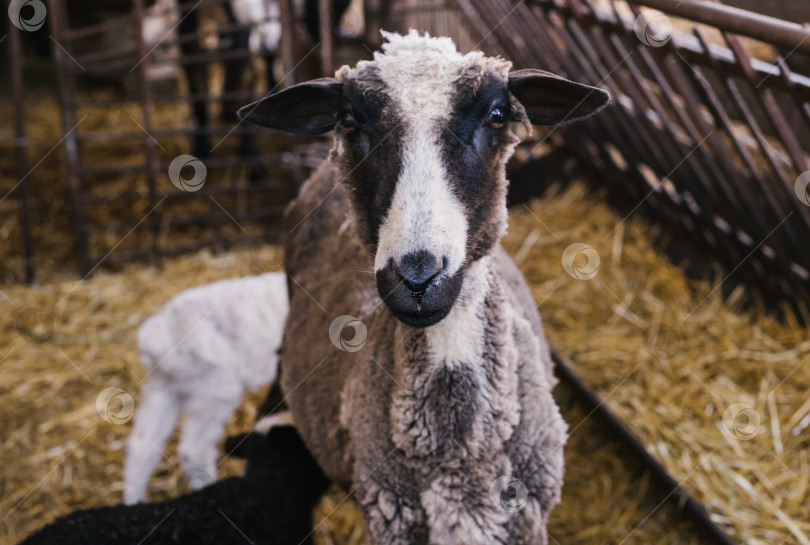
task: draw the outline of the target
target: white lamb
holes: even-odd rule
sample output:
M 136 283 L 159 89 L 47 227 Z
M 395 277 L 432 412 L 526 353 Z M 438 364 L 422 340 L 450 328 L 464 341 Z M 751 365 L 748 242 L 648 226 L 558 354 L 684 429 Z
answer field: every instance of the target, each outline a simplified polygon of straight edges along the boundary
M 131 504 L 144 500 L 149 479 L 162 454 L 162 448 L 181 414 L 186 417 L 177 454 L 192 488 L 201 488 L 216 479 L 217 443 L 223 434 L 224 426 L 241 401 L 245 391 L 258 389 L 276 378 L 278 366 L 278 353 L 289 308 L 285 273 L 268 273 L 258 276 L 225 280 L 187 290 L 175 297 L 156 315 L 146 320 L 138 331 L 137 340 L 141 361 L 149 373 L 141 389 L 141 400 L 136 411 L 133 430 L 128 441 L 125 469 L 124 503 Z

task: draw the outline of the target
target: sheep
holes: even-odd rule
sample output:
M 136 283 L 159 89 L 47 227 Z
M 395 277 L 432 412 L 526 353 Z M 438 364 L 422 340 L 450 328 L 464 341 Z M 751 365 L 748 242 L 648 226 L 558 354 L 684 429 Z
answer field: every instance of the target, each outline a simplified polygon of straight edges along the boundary
M 178 449 L 179 458 L 192 488 L 198 489 L 216 478 L 217 443 L 230 416 L 241 402 L 245 390 L 256 390 L 276 378 L 283 325 L 289 312 L 285 274 L 276 272 L 252 277 L 224 280 L 187 290 L 176 296 L 158 313 L 144 322 L 137 333 L 137 342 L 141 361 L 149 373 L 141 389 L 141 400 L 135 413 L 133 429 L 128 439 L 125 466 L 124 502 L 129 505 L 144 500 L 149 478 L 161 456 L 161 450 L 179 417 L 184 414 L 185 421 Z
M 280 385 L 302 438 L 330 479 L 353 492 L 373 544 L 546 544 L 548 515 L 560 499 L 567 427 L 550 393 L 556 381 L 539 314 L 524 279 L 499 243 L 507 225 L 505 164 L 519 140 L 516 126 L 554 125 L 596 112 L 610 99 L 605 91 L 538 70 L 510 70 L 511 62 L 475 51 L 462 56 L 451 39 L 412 32 L 404 36 L 384 32 L 382 51 L 353 67 L 342 66 L 334 77 L 303 82 L 240 109 L 240 118 L 256 124 L 298 133 L 336 132 L 330 158 L 308 179 L 285 211 L 285 269 L 290 280 L 290 311 L 282 344 Z M 343 325 L 352 324 L 349 336 L 328 335 Z
M 252 433 L 229 438 L 225 446 L 233 455 L 247 458 L 248 462 L 245 476 L 224 479 L 198 491 L 162 502 L 103 507 L 77 511 L 60 518 L 25 539 L 20 545 L 46 545 L 90 543 L 95 545 L 148 544 L 179 544 L 198 545 L 247 542 L 270 545 L 300 545 L 312 543 L 312 511 L 329 486 L 329 482 L 305 447 L 293 426 L 271 428 L 267 435 Z
M 273 92 L 278 84 L 274 72 L 274 64 L 280 45 L 282 30 L 278 0 L 229 0 L 222 3 L 227 26 L 232 29 L 223 31 L 219 37 L 219 48 L 228 51 L 249 50 L 252 55 L 260 57 L 264 60 L 267 92 Z M 174 0 L 156 0 L 155 4 L 149 7 L 142 23 L 142 38 L 148 50 L 152 51 L 162 44 L 179 39 L 179 47 L 184 57 L 197 57 L 204 52 L 196 37 L 201 27 L 200 5 Z M 208 62 L 186 62 L 181 64 L 189 86 L 190 103 L 196 125 L 192 143 L 192 153 L 200 159 L 211 155 L 209 118 L 206 100 L 199 98 L 209 92 L 209 75 Z M 224 63 L 223 100 L 222 109 L 223 115 L 228 121 L 232 121 L 239 104 L 234 97 L 243 86 L 244 75 L 250 64 L 250 58 L 237 56 Z M 317 0 L 296 0 L 294 6 L 314 41 L 320 42 L 320 14 Z M 237 125 L 237 131 L 240 135 L 240 155 L 246 159 L 255 159 L 260 153 L 251 131 L 241 131 Z M 333 26 L 336 30 L 341 18 L 348 8 L 351 0 L 332 0 L 331 5 Z M 157 67 L 150 67 L 150 71 L 157 77 L 174 73 L 164 58 Z M 250 181 L 259 181 L 260 173 L 251 170 Z

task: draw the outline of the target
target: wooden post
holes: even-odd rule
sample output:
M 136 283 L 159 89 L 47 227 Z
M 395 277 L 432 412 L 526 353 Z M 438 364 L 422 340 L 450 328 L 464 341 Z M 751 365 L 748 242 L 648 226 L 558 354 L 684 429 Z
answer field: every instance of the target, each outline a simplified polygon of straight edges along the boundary
M 332 0 L 318 0 L 320 41 L 321 49 L 321 66 L 322 76 L 326 77 L 330 77 L 334 75 L 333 43 L 333 28 L 336 26 L 332 20 Z
M 300 71 L 297 65 L 299 61 L 299 57 L 296 39 L 295 38 L 295 20 L 292 8 L 291 0 L 279 0 L 280 15 L 282 28 L 281 43 L 281 51 L 282 63 L 285 75 L 282 81 L 286 80 L 285 86 L 288 86 L 300 82 Z

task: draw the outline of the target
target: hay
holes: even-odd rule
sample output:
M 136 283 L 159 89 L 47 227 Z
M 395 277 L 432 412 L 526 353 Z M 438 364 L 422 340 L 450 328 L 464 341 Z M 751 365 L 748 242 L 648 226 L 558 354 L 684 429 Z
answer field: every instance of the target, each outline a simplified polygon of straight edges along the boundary
M 709 282 L 691 281 L 657 252 L 648 225 L 634 217 L 624 223 L 602 203 L 588 195 L 584 186 L 574 185 L 566 191 L 513 212 L 505 247 L 518 258 L 540 307 L 552 345 L 574 363 L 575 371 L 605 399 L 609 407 L 623 420 L 684 487 L 708 508 L 714 520 L 739 541 L 757 544 L 810 543 L 810 518 L 808 448 L 810 441 L 810 404 L 806 400 L 810 384 L 810 335 L 789 314 L 784 324 L 737 307 L 743 288 L 738 286 L 724 302 L 719 285 L 726 273 L 720 272 Z M 566 248 L 575 243 L 589 244 L 601 258 L 596 274 L 591 279 L 576 279 L 591 274 L 584 252 L 568 262 L 562 257 Z M 563 260 L 573 274 L 565 272 Z
M 739 539 L 751 543 L 803 543 L 810 532 L 807 509 L 810 472 L 808 441 L 810 372 L 805 364 L 810 354 L 809 334 L 792 322 L 785 325 L 734 308 L 735 292 L 725 303 L 709 283 L 689 281 L 654 250 L 648 225 L 634 217 L 614 230 L 620 219 L 581 185 L 515 209 L 505 246 L 515 256 L 529 281 L 555 348 L 574 362 L 577 372 L 594 387 L 686 488 L 708 507 L 715 519 Z M 134 332 L 140 322 L 182 289 L 212 280 L 280 268 L 280 252 L 272 247 L 213 256 L 207 251 L 165 262 L 164 269 L 128 264 L 121 274 L 102 273 L 85 282 L 52 282 L 30 288 L 16 285 L 0 287 L 0 437 L 5 455 L 0 469 L 0 544 L 12 544 L 55 517 L 77 508 L 116 503 L 121 497 L 124 441 L 131 427 L 103 421 L 96 408 L 98 395 L 108 387 L 120 388 L 138 400 L 138 384 L 144 375 L 135 355 Z M 573 433 L 566 449 L 567 471 L 562 503 L 555 511 L 549 528 L 555 543 L 702 544 L 684 518 L 649 489 L 649 476 L 638 471 L 637 462 L 558 388 L 557 394 Z M 356 506 L 334 489 L 316 510 L 316 521 L 330 515 L 314 534 L 318 544 L 353 545 L 365 543 Z M 589 244 L 601 255 L 600 267 L 592 280 L 577 280 L 563 270 L 562 252 L 575 241 Z M 174 437 L 152 481 L 152 499 L 174 496 L 186 490 L 174 449 Z M 250 395 L 228 426 L 229 434 L 250 427 L 262 394 Z M 589 273 L 581 257 L 566 263 L 573 272 Z M 228 459 L 220 475 L 239 473 L 241 464 Z M 747 416 L 759 417 L 760 427 L 747 425 Z
M 207 251 L 166 263 L 164 270 L 138 265 L 128 267 L 126 274 L 102 273 L 85 282 L 56 282 L 34 287 L 12 286 L 0 288 L 0 347 L 0 433 L 4 455 L 0 470 L 0 517 L 4 531 L 0 533 L 0 543 L 14 543 L 43 524 L 78 507 L 113 504 L 121 501 L 123 449 L 131 425 L 117 425 L 103 420 L 95 405 L 100 394 L 108 388 L 120 388 L 138 401 L 138 384 L 146 375 L 137 360 L 134 333 L 140 323 L 182 289 L 219 279 L 280 269 L 282 252 L 274 246 L 213 256 Z M 169 458 L 162 460 L 153 483 L 153 498 L 173 497 L 187 490 L 175 453 L 176 435 L 165 452 Z M 250 428 L 263 392 L 250 395 L 228 424 L 231 432 Z M 227 460 L 221 475 L 232 474 L 241 469 L 237 460 Z M 123 406 L 110 404 L 112 415 L 120 414 Z

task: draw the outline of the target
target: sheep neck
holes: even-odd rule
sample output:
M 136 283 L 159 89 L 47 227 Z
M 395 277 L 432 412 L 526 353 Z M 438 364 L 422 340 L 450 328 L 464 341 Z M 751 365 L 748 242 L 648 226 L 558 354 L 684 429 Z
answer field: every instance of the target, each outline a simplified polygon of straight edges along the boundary
M 392 394 L 391 424 L 393 440 L 411 457 L 447 456 L 462 449 L 478 460 L 501 451 L 504 442 L 510 438 L 519 418 L 520 410 L 517 401 L 517 351 L 509 341 L 511 325 L 503 311 L 504 295 L 496 279 L 491 257 L 484 257 L 468 269 L 459 300 L 446 319 L 433 327 L 418 329 L 398 324 L 396 337 L 394 373 L 397 385 Z

